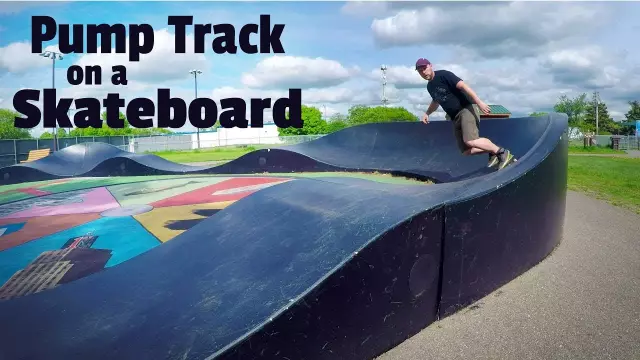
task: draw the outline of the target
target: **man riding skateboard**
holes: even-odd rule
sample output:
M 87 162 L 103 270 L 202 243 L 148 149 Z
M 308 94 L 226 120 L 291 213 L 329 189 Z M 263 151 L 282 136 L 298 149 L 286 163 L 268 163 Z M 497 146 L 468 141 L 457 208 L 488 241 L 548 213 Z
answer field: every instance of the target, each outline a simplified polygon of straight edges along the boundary
M 426 59 L 421 58 L 416 61 L 416 70 L 422 78 L 428 81 L 427 89 L 432 98 L 432 101 L 422 118 L 422 122 L 428 124 L 430 116 L 440 105 L 454 124 L 454 132 L 459 148 L 464 155 L 476 155 L 484 153 L 489 153 L 489 161 L 488 168 L 498 165 L 498 169 L 502 169 L 513 161 L 514 157 L 509 150 L 495 145 L 490 139 L 479 137 L 479 118 L 473 106 L 474 102 L 483 114 L 490 114 L 490 107 L 483 103 L 471 88 L 452 72 L 445 70 L 434 71 L 430 62 Z

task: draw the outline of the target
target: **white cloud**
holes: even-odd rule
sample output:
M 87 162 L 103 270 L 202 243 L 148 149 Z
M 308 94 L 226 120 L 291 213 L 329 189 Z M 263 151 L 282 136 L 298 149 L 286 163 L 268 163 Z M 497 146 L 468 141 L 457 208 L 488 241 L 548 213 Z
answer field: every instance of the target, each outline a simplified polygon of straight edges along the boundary
M 379 16 L 385 14 L 389 9 L 389 3 L 384 1 L 349 1 L 343 5 L 341 9 L 341 13 L 352 16 L 359 17 L 364 17 Z
M 31 52 L 31 42 L 15 42 L 0 48 L 0 69 L 5 69 L 10 72 L 15 73 L 23 73 L 36 68 L 40 68 L 52 65 L 52 59 L 43 57 L 36 53 Z M 54 51 L 59 52 L 57 45 L 49 45 L 42 50 L 47 51 Z
M 388 84 L 392 84 L 397 89 L 423 88 L 427 85 L 426 81 L 420 77 L 413 67 L 405 66 L 387 66 L 386 77 Z M 382 77 L 382 73 L 380 69 L 374 69 L 369 74 L 369 76 L 372 80 L 381 81 Z
M 558 3 L 538 3 L 517 1 L 508 3 L 476 4 L 455 5 L 448 8 L 444 6 L 427 6 L 420 9 L 401 10 L 394 15 L 381 19 L 374 19 L 371 25 L 375 42 L 385 48 L 398 46 L 421 45 L 425 44 L 461 46 L 473 51 L 478 55 L 489 58 L 535 56 L 543 49 L 550 44 L 595 30 L 608 15 L 606 6 L 590 4 Z
M 414 66 L 395 65 L 387 66 L 386 78 L 387 76 L 387 83 L 400 90 L 405 89 L 419 89 L 426 88 L 428 82 L 423 79 L 415 70 Z M 473 79 L 474 75 L 475 74 L 459 64 L 433 64 L 434 70 L 443 69 L 451 71 L 464 80 Z M 374 69 L 368 74 L 368 78 L 375 81 L 380 82 L 382 81 L 382 73 L 380 69 Z
M 215 101 L 219 101 L 220 99 L 234 97 L 242 98 L 246 100 L 253 98 L 270 98 L 272 99 L 287 96 L 287 90 L 267 90 L 261 89 L 241 88 L 237 88 L 229 86 L 224 87 L 216 88 L 211 91 L 210 98 L 214 99 Z
M 312 106 L 317 108 L 324 114 L 326 108 L 327 118 L 337 113 L 346 114 L 349 108 L 357 104 L 366 105 L 380 105 L 380 92 L 367 88 L 358 89 L 347 87 L 330 87 L 332 88 L 314 89 L 303 89 L 301 93 L 303 105 Z M 288 97 L 288 91 L 285 89 L 265 89 L 224 87 L 214 89 L 211 93 L 210 97 L 219 103 L 219 100 L 223 98 L 236 97 L 243 98 L 247 103 L 247 116 L 250 117 L 249 104 L 249 98 L 271 98 L 271 109 L 265 109 L 263 112 L 265 121 L 271 120 L 273 106 L 277 98 Z M 392 98 L 398 92 L 390 88 L 390 94 Z M 395 103 L 403 99 L 399 96 L 395 96 Z
M 314 104 L 323 103 L 329 103 L 333 104 L 342 103 L 348 103 L 354 101 L 358 96 L 358 92 L 352 89 L 341 87 L 333 87 L 335 88 L 312 89 L 302 90 L 302 95 L 303 101 Z
M 129 82 L 126 86 L 114 85 L 108 80 L 101 85 L 88 85 L 82 84 L 74 86 L 69 86 L 59 90 L 59 96 L 61 97 L 77 99 L 82 98 L 91 98 L 104 99 L 110 93 L 118 93 L 121 98 L 129 99 L 145 96 L 144 92 L 152 89 L 152 85 L 147 83 L 137 82 Z M 154 93 L 150 96 L 155 97 Z M 172 97 L 174 92 L 172 89 Z
M 375 17 L 384 16 L 398 10 L 411 9 L 419 9 L 424 7 L 425 2 L 419 1 L 374 1 L 369 0 L 365 1 L 348 1 L 341 9 L 342 14 L 358 17 Z M 459 6 L 464 6 L 467 4 L 460 2 L 434 2 L 429 5 L 433 7 L 442 7 L 450 9 Z
M 342 108 L 330 106 L 323 105 L 318 107 L 318 108 L 321 112 L 326 120 L 330 120 L 331 117 L 337 114 L 345 114 L 344 107 Z
M 161 29 L 154 32 L 154 43 L 153 50 L 148 54 L 140 54 L 140 61 L 129 61 L 129 54 L 105 53 L 100 53 L 100 47 L 97 53 L 82 55 L 75 64 L 80 66 L 95 65 L 100 65 L 103 71 L 103 84 L 109 83 L 112 72 L 112 66 L 119 65 L 125 65 L 127 70 L 127 80 L 153 83 L 163 83 L 170 80 L 185 79 L 192 75 L 187 72 L 194 68 L 204 70 L 209 69 L 210 64 L 207 60 L 205 54 L 194 53 L 194 43 L 192 34 L 186 34 L 186 53 L 175 53 L 175 36 L 166 29 Z M 127 49 L 130 41 L 127 40 Z
M 14 1 L 0 2 L 0 14 L 6 15 L 11 14 L 16 14 L 33 7 L 56 6 L 68 3 L 67 1 L 36 1 L 31 0 L 27 1 L 21 1 L 23 2 Z
M 302 103 L 307 105 L 328 104 L 334 104 L 353 103 L 359 100 L 371 101 L 367 94 L 349 88 L 339 87 L 333 87 L 322 89 L 304 89 L 301 91 Z M 227 87 L 215 88 L 211 94 L 211 98 L 217 101 L 222 98 L 237 97 L 243 98 L 246 102 L 251 98 L 272 98 L 272 106 L 276 99 L 283 97 L 288 97 L 288 90 L 282 89 L 265 89 Z
M 575 95 L 598 91 L 602 100 L 606 103 L 611 115 L 616 119 L 622 119 L 628 110 L 628 101 L 635 100 L 640 100 L 640 62 L 635 57 L 627 55 L 625 51 L 619 51 L 601 46 L 571 47 L 541 56 L 541 69 L 548 73 L 553 82 L 550 88 L 570 88 Z
M 254 69 L 242 75 L 241 80 L 244 85 L 253 88 L 264 88 L 268 87 L 281 88 L 319 88 L 338 85 L 347 81 L 350 77 L 358 72 L 358 68 L 348 69 L 338 62 L 334 60 L 330 60 L 322 58 L 312 58 L 293 56 L 279 55 L 275 55 L 264 59 L 259 62 Z
M 598 46 L 588 46 L 580 48 L 570 48 L 548 53 L 543 61 L 543 66 L 547 69 L 551 71 L 555 80 L 561 83 L 579 85 L 588 88 L 609 88 L 617 86 L 622 82 L 627 80 L 625 71 L 616 65 L 616 55 L 608 53 Z

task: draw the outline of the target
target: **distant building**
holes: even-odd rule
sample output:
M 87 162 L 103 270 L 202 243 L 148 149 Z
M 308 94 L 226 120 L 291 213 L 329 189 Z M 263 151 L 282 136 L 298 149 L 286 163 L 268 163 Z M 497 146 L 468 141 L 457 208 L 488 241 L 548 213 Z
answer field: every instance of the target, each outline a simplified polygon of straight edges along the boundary
M 511 112 L 503 106 L 501 105 L 487 105 L 490 107 L 491 111 L 488 115 L 486 115 L 480 112 L 479 114 L 481 120 L 484 119 L 510 118 Z

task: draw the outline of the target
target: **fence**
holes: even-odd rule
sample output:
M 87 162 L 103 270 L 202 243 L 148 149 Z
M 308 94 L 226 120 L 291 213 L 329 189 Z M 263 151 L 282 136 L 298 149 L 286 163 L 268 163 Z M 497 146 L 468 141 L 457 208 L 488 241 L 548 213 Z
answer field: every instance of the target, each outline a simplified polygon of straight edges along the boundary
M 0 140 L 0 167 L 8 166 L 20 163 L 20 161 L 26 160 L 30 151 L 40 149 L 44 149 L 48 148 L 53 150 L 54 139 L 17 139 L 15 140 Z M 118 147 L 126 151 L 129 146 L 129 138 L 126 136 L 110 136 L 108 137 L 80 137 L 58 138 L 57 149 L 61 149 L 73 145 L 88 142 L 101 142 L 110 144 Z
M 622 135 L 596 135 L 592 137 L 595 141 L 595 146 L 606 147 L 611 147 L 612 142 L 611 138 L 614 136 L 619 138 L 619 150 L 640 150 L 640 136 Z M 584 136 L 576 136 L 570 138 L 570 144 L 578 146 L 584 146 Z
M 139 153 L 175 150 L 189 150 L 198 148 L 197 134 L 189 134 L 142 136 L 132 137 L 128 136 L 74 137 L 58 138 L 57 149 L 62 149 L 77 144 L 88 142 L 100 142 L 110 144 L 126 151 Z M 210 132 L 208 133 L 200 133 L 200 148 L 207 148 L 227 146 L 260 145 L 278 144 L 283 145 L 293 144 L 316 139 L 324 135 L 294 136 L 231 137 L 222 135 L 220 133 Z M 30 151 L 48 148 L 53 150 L 54 139 L 17 139 L 15 140 L 0 140 L 0 167 L 13 165 L 27 159 Z
M 175 150 L 185 150 L 232 146 L 269 145 L 287 145 L 309 141 L 316 139 L 325 135 L 276 136 L 271 135 L 263 136 L 242 136 L 228 136 L 223 132 L 215 132 L 213 133 L 200 133 L 199 140 L 197 134 L 162 136 L 158 136 L 130 139 L 128 151 L 137 153 L 148 152 L 155 152 Z

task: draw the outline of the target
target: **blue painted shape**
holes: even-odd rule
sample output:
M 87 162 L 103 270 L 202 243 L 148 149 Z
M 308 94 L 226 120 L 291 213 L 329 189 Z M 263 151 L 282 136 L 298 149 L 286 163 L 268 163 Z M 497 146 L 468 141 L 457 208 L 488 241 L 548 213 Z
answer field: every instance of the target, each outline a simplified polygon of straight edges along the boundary
M 636 136 L 640 136 L 640 120 L 636 120 Z
M 6 231 L 0 235 L 0 237 L 3 236 L 10 234 L 19 230 L 24 226 L 25 222 L 21 222 L 19 223 L 9 224 L 2 226 L 0 226 L 0 229 L 6 228 Z
M 114 266 L 143 253 L 161 244 L 157 239 L 132 217 L 103 217 L 85 224 L 10 248 L 0 252 L 0 286 L 6 282 L 17 271 L 24 268 L 44 251 L 56 250 L 61 249 L 69 238 L 85 235 L 90 232 L 99 237 L 91 248 L 112 250 L 112 256 L 107 263 L 107 267 Z

